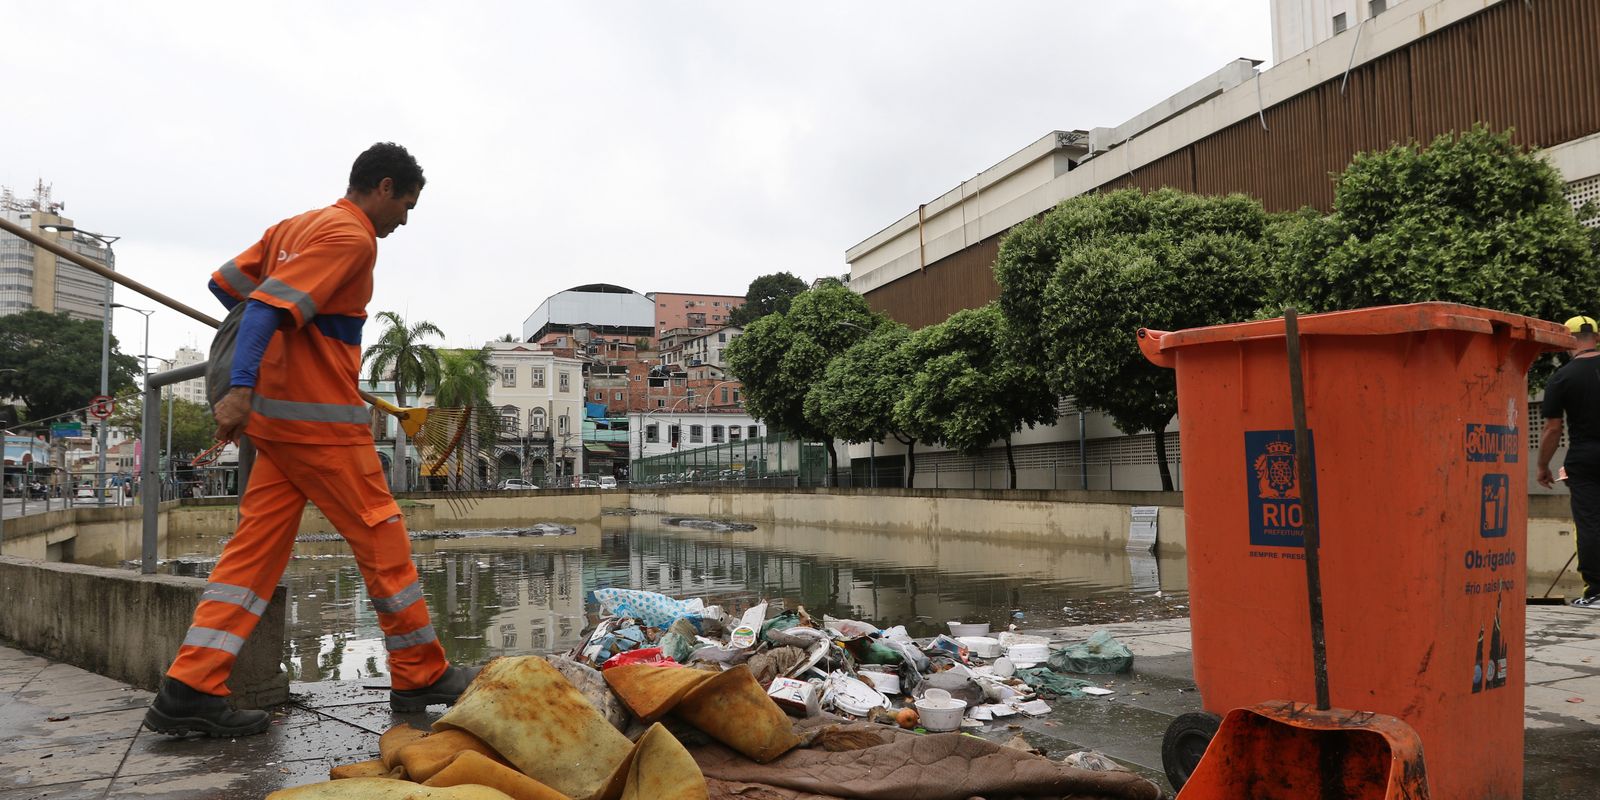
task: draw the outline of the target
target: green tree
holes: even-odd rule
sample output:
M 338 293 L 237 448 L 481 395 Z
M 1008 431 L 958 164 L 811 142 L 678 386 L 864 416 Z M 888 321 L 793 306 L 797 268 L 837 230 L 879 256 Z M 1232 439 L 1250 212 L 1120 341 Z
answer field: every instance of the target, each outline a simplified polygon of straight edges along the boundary
M 937 440 L 966 455 L 976 455 L 998 439 L 1005 443 L 1010 488 L 1016 488 L 1017 479 L 1011 435 L 1024 428 L 1056 421 L 1057 397 L 1036 368 L 1011 356 L 1018 348 L 1006 340 L 1010 331 L 996 303 L 978 308 L 956 312 L 941 323 L 921 329 L 911 336 L 906 355 L 917 368 L 908 388 L 895 405 L 895 418 L 913 429 L 936 432 Z
M 169 397 L 162 400 L 160 411 L 160 440 L 151 444 L 147 451 L 155 452 L 165 447 L 168 405 L 173 419 L 172 442 L 173 452 L 192 454 L 202 451 L 214 444 L 216 424 L 207 405 Z M 111 426 L 130 430 L 136 438 L 143 436 L 143 420 L 142 397 L 134 396 L 118 404 L 110 420 Z
M 794 298 L 807 290 L 807 283 L 790 272 L 779 272 L 757 277 L 748 286 L 745 304 L 734 309 L 727 317 L 728 324 L 742 327 L 769 314 L 786 312 Z
M 405 407 L 409 391 L 419 392 L 438 383 L 441 371 L 440 357 L 436 348 L 425 340 L 431 337 L 444 337 L 443 332 L 431 322 L 421 321 L 411 325 L 396 312 L 384 311 L 376 316 L 383 327 L 377 341 L 363 351 L 363 360 L 368 364 L 368 377 L 371 387 L 376 388 L 378 382 L 392 377 L 395 385 L 396 404 Z M 397 491 L 408 489 L 404 481 L 407 448 L 405 431 L 397 424 L 394 444 L 392 486 Z
M 821 379 L 810 387 L 805 400 L 805 415 L 811 423 L 828 432 L 831 437 L 854 443 L 873 442 L 892 437 L 908 447 L 904 486 L 912 487 L 915 475 L 915 448 L 918 442 L 929 442 L 935 440 L 935 433 L 918 428 L 912 420 L 898 418 L 895 413 L 896 404 L 908 389 L 916 371 L 909 349 L 912 334 L 906 326 L 886 320 L 868 335 L 828 363 Z
M 66 314 L 29 310 L 0 317 L 0 396 L 18 397 L 26 407 L 28 419 L 42 419 L 84 407 L 99 393 L 102 343 L 102 322 L 73 319 Z M 134 358 L 118 351 L 118 342 L 112 337 L 109 371 L 109 392 L 115 396 L 133 387 L 139 364 Z
M 440 350 L 440 371 L 434 394 L 436 405 L 447 407 L 468 407 L 485 406 L 489 404 L 491 383 L 496 372 L 490 362 L 491 351 L 487 348 L 475 350 Z
M 1125 434 L 1153 431 L 1163 489 L 1173 489 L 1164 433 L 1177 411 L 1174 372 L 1149 364 L 1137 347 L 1136 332 L 1141 326 L 1171 330 L 1241 321 L 1255 317 L 1274 288 L 1267 267 L 1270 219 L 1257 201 L 1243 196 L 1203 197 L 1165 189 L 1147 194 L 1128 190 L 1068 199 L 1037 224 L 1060 236 L 1046 247 L 1030 242 L 1030 250 L 1057 258 L 1039 303 L 1016 295 L 1038 291 L 1038 264 L 1027 263 L 1017 271 L 1029 279 L 1002 283 L 1002 296 L 1012 295 L 1013 307 L 1035 310 L 1041 327 L 1036 337 L 1051 390 L 1074 396 L 1081 407 L 1105 411 Z
M 812 385 L 821 379 L 829 362 L 878 326 L 880 318 L 872 312 L 862 297 L 840 286 L 826 286 L 796 295 L 787 312 L 777 312 L 753 321 L 724 351 L 730 373 L 743 383 L 745 408 L 768 425 L 799 439 L 826 442 L 830 462 L 829 485 L 833 485 L 839 459 L 830 432 L 809 420 L 805 413 L 805 398 Z
M 1308 217 L 1285 238 L 1290 250 L 1284 273 L 1285 292 L 1304 311 L 1330 311 L 1426 301 L 1452 301 L 1551 320 L 1600 312 L 1600 273 L 1596 268 L 1593 232 L 1585 229 L 1565 197 L 1562 176 L 1541 157 L 1513 144 L 1509 135 L 1478 126 L 1465 133 L 1440 136 L 1425 148 L 1414 143 L 1358 155 L 1336 180 L 1334 212 L 1326 217 Z

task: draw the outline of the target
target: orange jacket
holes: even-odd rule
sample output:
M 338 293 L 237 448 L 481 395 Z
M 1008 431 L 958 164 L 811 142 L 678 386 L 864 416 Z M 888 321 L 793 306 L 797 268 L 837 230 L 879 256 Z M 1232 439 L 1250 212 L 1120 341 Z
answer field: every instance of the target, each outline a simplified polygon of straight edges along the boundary
M 375 230 L 364 212 L 344 198 L 330 206 L 287 219 L 267 229 L 261 240 L 211 275 L 219 287 L 238 300 L 257 300 L 288 312 L 294 326 L 282 328 L 274 335 L 261 361 L 248 435 L 262 439 L 319 444 L 371 444 L 370 413 L 358 393 L 361 333 L 371 292 L 377 248 Z

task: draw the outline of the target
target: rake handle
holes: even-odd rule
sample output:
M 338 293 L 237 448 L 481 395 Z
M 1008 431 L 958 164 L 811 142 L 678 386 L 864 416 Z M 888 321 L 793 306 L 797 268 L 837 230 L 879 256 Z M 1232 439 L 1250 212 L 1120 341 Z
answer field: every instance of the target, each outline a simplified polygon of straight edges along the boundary
M 1305 557 L 1314 671 L 1318 710 L 1328 710 L 1331 705 L 1327 666 L 1326 640 L 1319 555 L 1320 543 L 1318 504 L 1314 488 L 1315 472 L 1311 459 L 1311 444 L 1306 415 L 1300 339 L 1296 309 L 1292 306 L 1284 308 L 1284 316 L 1291 399 L 1294 423 L 1296 463 L 1304 523 L 1303 545 Z
M 139 293 L 147 298 L 214 328 L 219 327 L 221 321 L 144 284 L 86 258 L 4 218 L 0 218 L 0 229 L 104 278 Z M 408 411 L 358 388 L 362 400 L 404 420 L 408 415 Z

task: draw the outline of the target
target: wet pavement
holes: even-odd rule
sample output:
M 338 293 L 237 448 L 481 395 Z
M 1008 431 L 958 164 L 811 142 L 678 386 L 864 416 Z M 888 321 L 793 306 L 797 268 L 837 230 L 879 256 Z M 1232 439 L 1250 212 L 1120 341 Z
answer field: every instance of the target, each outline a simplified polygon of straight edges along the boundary
M 236 740 L 174 739 L 140 730 L 140 720 L 151 695 L 81 670 L 0 646 L 0 799 L 145 797 L 150 798 L 259 797 L 274 789 L 322 780 L 331 766 L 376 757 L 378 733 L 402 721 L 423 727 L 436 715 L 391 713 L 382 681 L 296 683 L 293 703 L 276 711 L 268 734 Z M 1051 715 L 1037 718 L 1013 718 L 991 724 L 979 734 L 1004 741 L 1019 734 L 1053 758 L 1081 749 L 1095 749 L 1165 786 L 1160 770 L 1160 737 L 1173 716 L 1201 708 L 1193 683 L 1187 619 L 1030 629 L 1063 640 L 1080 639 L 1097 630 L 1110 630 L 1135 653 L 1135 672 L 1102 683 L 1117 693 L 1107 698 L 1053 699 Z M 1527 800 L 1576 800 L 1593 797 L 1600 782 L 1600 747 L 1593 727 L 1600 722 L 1600 612 L 1558 607 L 1528 608 Z

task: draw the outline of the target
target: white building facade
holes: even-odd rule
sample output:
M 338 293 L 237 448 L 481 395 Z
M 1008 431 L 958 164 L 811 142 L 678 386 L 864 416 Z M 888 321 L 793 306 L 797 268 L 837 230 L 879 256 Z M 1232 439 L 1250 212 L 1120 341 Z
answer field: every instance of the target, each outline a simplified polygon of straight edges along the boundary
M 490 403 L 500 411 L 503 433 L 493 468 L 502 480 L 519 477 L 544 487 L 584 471 L 582 434 L 584 413 L 583 363 L 578 359 L 557 356 L 528 342 L 487 342 L 495 375 L 490 388 Z

